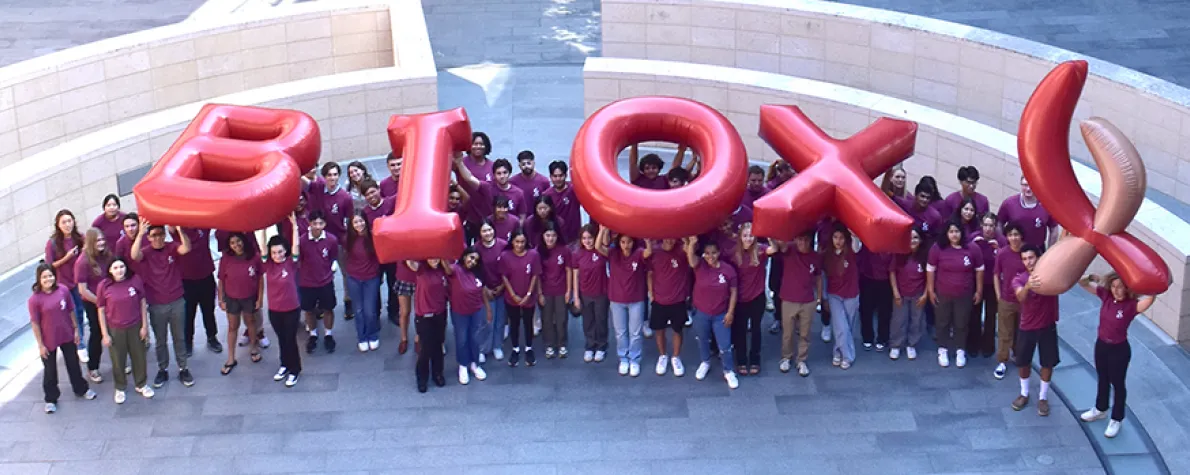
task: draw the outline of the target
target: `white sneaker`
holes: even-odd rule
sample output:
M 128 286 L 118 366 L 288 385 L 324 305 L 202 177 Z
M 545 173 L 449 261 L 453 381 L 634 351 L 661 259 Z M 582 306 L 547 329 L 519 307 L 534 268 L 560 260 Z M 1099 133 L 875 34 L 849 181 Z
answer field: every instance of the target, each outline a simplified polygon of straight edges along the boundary
M 1092 408 L 1085 412 L 1080 415 L 1080 419 L 1085 422 L 1092 422 L 1103 419 L 1107 417 L 1107 412 L 1100 411 L 1096 408 L 1092 407 Z
M 1006 375 L 1007 369 L 1005 363 L 1001 362 L 996 367 L 993 373 L 995 379 L 1002 380 Z
M 832 361 L 832 366 L 840 366 L 842 362 L 842 358 L 841 357 L 836 355 L 837 356 L 833 356 Z
M 949 356 L 946 348 L 938 348 L 938 354 L 937 358 L 939 366 L 944 367 L 949 367 L 950 365 Z
M 287 368 L 283 366 L 278 369 L 278 370 L 273 377 L 273 381 L 282 381 L 288 373 Z
M 889 352 L 889 358 L 892 360 L 898 360 L 900 356 L 900 348 L 892 348 Z
M 724 371 L 724 377 L 730 389 L 737 389 L 739 385 L 738 378 L 734 371 Z
M 594 352 L 590 350 L 586 350 L 588 351 L 585 351 L 583 357 L 583 361 L 589 363 L 593 361 L 594 357 Z
M 458 371 L 458 380 L 461 385 L 468 385 L 470 378 L 469 370 L 466 366 L 460 365 Z
M 499 361 L 504 359 L 505 356 L 503 350 L 500 348 L 494 348 L 493 352 L 495 359 Z
M 148 385 L 140 388 L 135 388 L 135 391 L 139 393 L 143 397 L 146 399 L 150 399 L 154 397 L 155 393 L 152 388 Z
M 247 335 L 243 334 L 241 334 L 237 339 L 237 346 L 242 347 L 247 346 L 249 342 Z
M 846 370 L 850 368 L 852 364 L 851 362 L 847 360 L 843 360 L 840 365 L 840 369 Z
M 606 352 L 601 350 L 595 352 L 593 360 L 596 362 L 603 362 L 606 357 Z
M 358 351 L 362 353 L 366 353 L 369 349 L 368 344 L 367 342 L 359 342 L 357 345 Z
M 637 362 L 631 362 L 629 366 L 629 375 L 632 377 L 639 377 L 641 370 L 641 365 Z
M 831 328 L 829 325 L 824 325 L 821 334 L 821 338 L 823 342 L 830 342 L 832 337 Z
M 668 355 L 659 355 L 656 365 L 655 369 L 655 373 L 660 376 L 665 375 L 668 369 L 669 359 Z
M 101 373 L 97 370 L 88 370 L 87 375 L 91 382 L 98 384 L 104 382 Z
M 478 365 L 473 363 L 470 368 L 475 378 L 479 381 L 484 381 L 487 377 L 486 372 L 483 368 Z
M 52 414 L 56 412 L 57 411 L 57 407 L 55 403 L 46 403 L 44 406 L 44 412 L 47 414 Z
M 700 381 L 704 379 L 708 373 L 710 369 L 710 364 L 707 362 L 702 362 L 699 366 L 696 371 L 695 378 Z
M 486 354 L 482 353 L 480 353 L 478 357 L 478 363 L 481 364 L 485 364 L 486 362 Z
M 567 358 L 568 354 L 568 350 L 567 347 L 563 346 L 558 349 L 558 357 L 561 358 Z
M 89 361 L 89 357 L 88 353 L 86 349 L 79 349 L 78 351 L 79 359 L 81 363 L 88 363 Z
M 271 343 L 267 336 L 262 336 L 259 341 L 259 345 L 262 349 L 266 349 L 270 347 Z
M 372 340 L 368 342 L 368 346 L 369 350 L 374 351 L 376 351 L 380 346 L 380 341 L 378 340 Z
M 692 316 L 688 312 L 686 321 L 684 325 L 686 327 L 691 327 L 693 323 Z
M 622 376 L 629 374 L 630 366 L 628 360 L 621 360 L 618 367 L 618 373 Z
M 643 333 L 643 337 L 646 338 L 652 338 L 654 334 L 654 333 L 653 329 L 652 329 L 647 326 L 645 326 L 642 331 Z
M 802 377 L 806 377 L 810 375 L 810 370 L 805 362 L 798 362 L 797 365 L 798 374 Z
M 299 379 L 299 375 L 295 374 L 288 374 L 284 383 L 285 387 L 290 388 L 294 387 L 298 383 Z
M 675 356 L 670 359 L 671 365 L 673 369 L 673 373 L 675 377 L 680 377 L 684 376 L 684 366 L 680 357 Z
M 556 355 L 555 351 L 553 347 L 547 347 L 544 355 L 546 359 L 553 359 Z
M 114 402 L 117 404 L 123 404 L 126 400 L 126 396 L 125 391 L 121 390 L 116 390 L 114 394 Z
M 791 363 L 789 359 L 781 359 L 779 365 L 779 369 L 782 373 L 786 373 L 790 371 L 791 367 Z
M 963 368 L 966 366 L 967 362 L 965 350 L 959 348 L 956 352 L 955 364 L 957 368 Z
M 86 400 L 92 400 L 96 399 L 97 395 L 97 394 L 94 390 L 90 389 L 88 389 L 81 397 Z
M 1108 424 L 1104 433 L 1105 437 L 1109 438 L 1113 438 L 1117 436 L 1122 426 L 1122 421 L 1110 420 Z
M 906 350 L 906 355 L 909 360 L 916 360 L 917 356 L 917 353 L 915 347 L 907 347 Z

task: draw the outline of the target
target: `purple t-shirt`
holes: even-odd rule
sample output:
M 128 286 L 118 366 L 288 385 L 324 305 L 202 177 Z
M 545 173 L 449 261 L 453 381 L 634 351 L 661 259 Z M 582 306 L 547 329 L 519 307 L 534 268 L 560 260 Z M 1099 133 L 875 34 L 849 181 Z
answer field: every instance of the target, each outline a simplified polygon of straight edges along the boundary
M 480 256 L 483 267 L 483 272 L 481 277 L 485 284 L 490 289 L 494 289 L 500 286 L 502 283 L 500 272 L 500 259 L 507 246 L 506 240 L 496 238 L 492 246 L 488 247 L 481 243 L 475 246 Z
M 263 262 L 263 269 L 265 274 L 266 292 L 269 310 L 281 312 L 296 310 L 300 305 L 297 284 L 297 264 L 292 258 L 286 258 L 280 264 L 270 259 Z
M 222 289 L 225 297 L 235 299 L 257 299 L 262 271 L 262 263 L 259 256 L 254 255 L 244 258 L 228 253 L 221 256 L 217 278 L 222 282 Z
M 643 256 L 643 249 L 637 248 L 633 249 L 628 256 L 624 256 L 622 250 L 617 247 L 611 247 L 608 252 L 608 256 L 610 275 L 609 279 L 608 296 L 612 302 L 623 303 L 630 303 L 641 302 L 647 298 L 647 290 L 646 285 L 647 269 Z
M 501 277 L 506 278 L 511 288 L 504 292 L 506 304 L 526 308 L 533 308 L 537 302 L 531 297 L 523 304 L 515 302 L 508 291 L 510 290 L 519 296 L 524 297 L 533 290 L 531 286 L 534 277 L 542 277 L 542 264 L 537 251 L 528 248 L 524 254 L 519 256 L 510 248 L 501 254 L 499 266 Z
M 390 175 L 381 180 L 378 185 L 381 196 L 387 198 L 395 196 L 399 189 L 399 181 Z
M 1024 242 L 1043 248 L 1045 247 L 1049 228 L 1057 226 L 1056 222 L 1039 201 L 1033 207 L 1027 208 L 1023 206 L 1020 193 L 1006 198 L 998 210 L 997 217 L 999 224 L 1003 226 L 1009 223 L 1014 223 L 1022 228 Z
M 547 221 L 535 215 L 530 215 L 521 223 L 529 245 L 533 248 L 540 248 L 544 247 L 543 235 Z M 564 229 L 565 224 L 563 219 L 556 216 L 553 221 L 555 230 Z M 572 241 L 567 241 L 559 230 L 558 242 L 558 246 L 563 246 Z
M 531 176 L 527 177 L 522 173 L 516 173 L 509 178 L 509 183 L 513 186 L 519 188 L 530 204 L 545 191 L 552 186 L 550 180 L 545 176 L 537 172 L 533 172 Z M 527 213 L 532 211 L 530 209 Z
M 72 256 L 69 260 L 60 267 L 55 269 L 55 274 L 58 285 L 72 290 L 75 286 L 74 265 L 79 256 Z M 51 264 L 66 255 L 59 252 L 52 237 L 47 243 L 45 249 L 45 258 L 46 262 Z M 63 243 L 65 253 L 70 253 L 75 247 L 74 242 L 67 237 Z M 80 254 L 81 256 L 82 250 L 80 245 Z
M 579 202 L 572 186 L 568 182 L 563 192 L 551 187 L 544 192 L 545 196 L 550 196 L 554 204 L 555 215 L 560 221 L 559 225 L 565 243 L 576 242 L 579 238 L 581 226 L 581 211 Z
M 764 244 L 753 244 L 757 251 L 758 263 L 754 266 L 749 252 L 742 252 L 742 262 L 735 262 L 739 283 L 739 290 L 738 301 L 743 302 L 749 302 L 762 296 L 765 288 L 766 269 L 769 258 L 767 252 L 768 246 Z M 734 253 L 730 255 L 734 258 Z
M 652 274 L 653 292 L 653 301 L 658 304 L 669 305 L 684 303 L 689 298 L 692 282 L 692 271 L 685 253 L 678 244 L 668 251 L 664 250 L 659 243 L 653 243 L 654 248 L 648 260 L 649 270 Z
M 670 189 L 668 178 L 663 174 L 659 174 L 651 179 L 641 173 L 632 183 L 634 185 L 643 188 L 655 190 L 666 190 Z
M 924 294 L 926 279 L 926 264 L 915 259 L 910 255 L 898 255 L 895 259 L 894 267 L 897 283 L 897 289 L 902 298 L 915 297 Z
M 581 296 L 606 296 L 608 292 L 608 278 L 607 259 L 595 251 L 580 247 L 574 251 L 571 262 L 571 267 L 578 270 L 578 288 Z
M 485 182 L 491 182 L 494 178 L 494 161 L 486 157 L 482 165 L 477 163 L 471 155 L 467 154 L 464 158 L 464 164 L 474 177 Z
M 549 250 L 543 246 L 536 250 L 541 256 L 542 264 L 541 290 L 546 297 L 565 296 L 567 289 L 567 275 L 570 266 L 571 254 L 570 249 L 560 244 Z
M 771 191 L 768 187 L 761 185 L 763 186 L 759 189 L 746 188 L 741 201 L 740 206 L 750 209 L 752 208 L 755 201 Z
M 143 279 L 145 286 L 146 299 L 149 305 L 167 304 L 182 298 L 184 294 L 183 289 L 180 256 L 178 252 L 181 243 L 175 242 L 166 242 L 162 249 L 154 249 L 151 245 L 145 244 L 141 245 L 142 259 L 135 268 Z
M 823 256 L 824 266 L 832 260 L 837 259 L 841 268 L 829 270 L 826 275 L 827 293 L 846 299 L 857 297 L 859 293 L 859 269 L 857 255 L 853 252 L 844 251 L 834 256 L 829 255 Z M 826 251 L 831 254 L 837 251 Z
M 345 264 L 345 271 L 348 276 L 359 281 L 364 281 L 376 278 L 379 274 L 379 263 L 375 255 L 369 253 L 365 239 L 358 237 L 347 251 L 347 256 Z
M 484 286 L 480 277 L 456 263 L 452 265 L 453 272 L 448 281 L 449 285 L 449 301 L 452 312 L 460 314 L 470 315 L 483 309 L 484 301 Z
M 363 206 L 363 211 L 370 225 L 375 230 L 375 221 L 380 217 L 393 215 L 392 214 L 395 208 L 395 198 L 391 197 L 383 197 L 379 206 L 373 207 L 367 203 Z
M 1026 271 L 1020 252 L 1014 251 L 1005 244 L 997 254 L 995 259 L 993 272 L 994 278 L 999 280 L 1000 288 L 1000 293 L 999 298 L 1004 301 L 1016 303 L 1017 301 L 1015 294 L 1012 288 L 1012 279 L 1018 274 Z
M 310 184 L 308 191 L 308 206 L 310 210 L 322 210 L 326 223 L 326 231 L 342 242 L 346 228 L 346 220 L 352 213 L 354 209 L 354 203 L 351 195 L 341 184 L 335 191 L 327 190 L 325 179 L 318 175 Z M 347 179 L 343 176 L 342 180 Z
M 232 232 L 220 230 L 215 230 L 214 235 L 217 243 L 216 248 L 220 253 L 230 253 L 229 242 Z M 260 256 L 260 251 L 254 233 L 243 233 L 244 237 L 245 253 L 254 256 Z M 289 225 L 288 219 L 285 219 L 284 224 Z M 299 226 L 302 225 L 300 217 L 299 219 Z M 286 238 L 287 241 L 292 238 Z
M 309 232 L 301 236 L 301 241 L 299 245 L 299 266 L 301 270 L 298 281 L 298 286 L 308 288 L 321 287 L 331 283 L 333 279 L 332 265 L 338 258 L 339 246 L 337 237 L 325 231 L 318 239 L 314 239 Z
M 447 302 L 448 296 L 446 276 L 443 266 L 446 262 L 441 262 L 439 266 L 432 268 L 424 261 L 420 261 L 416 275 L 416 283 L 414 299 L 414 304 L 418 315 L 428 315 L 444 313 L 447 308 Z
M 78 285 L 86 284 L 86 288 L 93 293 L 97 290 L 99 285 L 106 277 L 111 258 L 99 258 L 98 267 L 99 273 L 95 273 L 88 258 L 85 255 L 81 254 L 75 261 L 74 268 L 74 276 Z
M 939 210 L 943 216 L 950 216 L 954 214 L 959 207 L 963 199 L 961 192 L 957 191 L 947 196 L 943 201 L 943 204 Z M 973 194 L 973 199 L 976 209 L 976 218 L 980 217 L 988 213 L 989 209 L 989 202 L 986 196 L 977 192 Z
M 873 253 L 865 245 L 857 254 L 857 258 L 861 277 L 869 280 L 886 281 L 889 279 L 889 275 L 892 264 L 892 254 L 884 253 Z
M 1046 296 L 1029 291 L 1024 302 L 1021 303 L 1020 330 L 1026 331 L 1043 329 L 1053 325 L 1058 321 L 1059 305 L 1058 296 Z M 1022 272 L 1013 278 L 1011 288 L 1015 291 L 1025 287 L 1030 276 L 1028 272 Z
M 211 231 L 206 229 L 182 228 L 191 244 L 191 251 L 180 258 L 182 276 L 183 280 L 199 280 L 211 275 L 215 272 L 215 267 L 209 241 Z M 171 234 L 174 240 L 180 243 L 180 238 L 176 232 L 171 229 Z
M 694 271 L 694 280 L 692 306 L 697 310 L 708 315 L 714 316 L 721 315 L 727 312 L 730 301 L 731 290 L 738 288 L 738 276 L 734 268 L 725 262 L 721 261 L 718 267 L 712 267 L 702 260 Z
M 1105 343 L 1118 344 L 1127 342 L 1128 328 L 1138 314 L 1138 301 L 1135 297 L 1117 302 L 1113 296 L 1110 290 L 1102 286 L 1096 288 L 1096 293 L 1102 304 L 1099 317 L 1098 338 Z
M 982 253 L 977 246 L 970 244 L 958 248 L 948 245 L 943 249 L 936 244 L 929 251 L 927 271 L 935 271 L 935 291 L 941 296 L 952 298 L 958 298 L 966 296 L 972 293 L 975 287 L 975 271 L 984 269 Z
M 816 277 L 821 273 L 822 265 L 822 256 L 814 252 L 802 253 L 792 246 L 782 257 L 783 262 L 782 266 L 783 270 L 780 288 L 778 294 L 781 300 L 794 303 L 809 303 L 815 301 L 816 284 Z
M 124 234 L 123 225 L 123 221 L 126 214 L 122 212 L 117 212 L 116 220 L 108 220 L 106 214 L 101 214 L 94 219 L 91 226 L 100 229 L 105 239 L 109 249 L 114 248 L 115 245 Z
M 914 221 L 914 225 L 919 227 L 926 233 L 932 236 L 937 235 L 943 223 L 942 215 L 938 212 L 936 208 L 929 206 L 923 209 L 916 208 L 916 204 L 913 204 L 904 210 Z
M 999 250 L 1008 248 L 1006 238 L 997 232 L 990 241 L 981 232 L 971 238 L 970 243 L 978 247 L 981 252 L 982 259 L 985 264 L 984 281 L 984 286 L 985 292 L 993 287 L 994 279 L 994 267 Z M 988 272 L 986 267 L 990 262 L 993 267 L 993 272 Z M 993 247 L 992 242 L 995 242 L 997 247 Z
M 507 241 L 511 240 L 511 236 L 513 231 L 520 227 L 520 219 L 510 211 L 503 220 L 498 220 L 493 217 L 492 224 L 496 237 Z M 527 235 L 527 241 L 532 241 L 532 239 L 528 239 Z
M 142 306 L 145 299 L 144 284 L 138 275 L 119 282 L 105 280 L 98 289 L 96 306 L 103 309 L 108 326 L 118 329 L 124 329 L 143 323 Z
M 74 341 L 75 333 L 72 323 L 74 306 L 73 301 L 68 288 L 58 284 L 55 290 L 47 293 L 37 289 L 29 299 L 27 303 L 31 322 L 40 326 L 42 344 L 49 350 L 55 350 L 60 345 Z

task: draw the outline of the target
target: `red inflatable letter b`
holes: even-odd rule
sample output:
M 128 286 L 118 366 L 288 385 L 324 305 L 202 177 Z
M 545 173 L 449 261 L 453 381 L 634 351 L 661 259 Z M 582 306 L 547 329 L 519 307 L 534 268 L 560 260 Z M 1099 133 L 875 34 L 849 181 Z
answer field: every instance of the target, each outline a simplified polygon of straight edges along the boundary
M 300 192 L 300 175 L 318 164 L 321 142 L 318 126 L 310 116 L 300 111 L 210 104 L 205 106 L 166 153 L 134 188 L 139 213 L 154 223 L 247 232 L 267 227 L 285 218 L 295 208 Z

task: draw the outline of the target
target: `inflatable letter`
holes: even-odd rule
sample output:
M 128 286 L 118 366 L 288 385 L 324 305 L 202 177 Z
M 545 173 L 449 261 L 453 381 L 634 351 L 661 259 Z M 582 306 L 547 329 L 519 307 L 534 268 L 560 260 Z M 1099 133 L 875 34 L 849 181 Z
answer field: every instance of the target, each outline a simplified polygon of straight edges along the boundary
M 310 116 L 300 111 L 229 105 L 208 104 L 203 108 L 178 139 L 133 190 L 139 213 L 153 223 L 234 231 L 250 232 L 278 223 L 293 211 L 301 191 L 300 175 L 318 164 L 321 142 L 318 126 Z

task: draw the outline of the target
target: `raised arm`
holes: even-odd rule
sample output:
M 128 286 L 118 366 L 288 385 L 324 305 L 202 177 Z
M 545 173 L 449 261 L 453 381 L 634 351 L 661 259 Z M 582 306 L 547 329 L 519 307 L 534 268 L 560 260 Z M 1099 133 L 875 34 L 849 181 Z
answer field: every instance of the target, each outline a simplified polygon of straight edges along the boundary
M 684 245 L 688 262 L 691 268 L 698 268 L 698 258 L 695 254 L 695 250 L 697 243 L 697 236 L 691 236 L 686 239 Z
M 291 245 L 291 255 L 295 257 L 295 258 L 300 255 L 300 247 L 301 237 L 298 233 L 298 226 L 295 213 L 290 213 L 290 220 L 293 239 Z M 265 256 L 263 256 L 267 259 L 268 252 L 264 252 Z
M 632 144 L 629 149 L 629 163 L 628 167 L 629 175 L 629 183 L 635 183 L 640 174 L 639 169 L 638 144 Z
M 643 254 L 643 258 L 647 259 L 650 258 L 653 252 L 652 248 L 653 246 L 653 241 L 649 239 L 645 239 L 644 242 Z
M 465 164 L 462 156 L 456 156 L 453 160 L 455 173 L 458 178 L 458 182 L 462 185 L 464 184 L 474 189 L 478 189 L 481 185 L 481 181 L 472 174 Z
M 1095 294 L 1097 291 L 1098 284 L 1100 277 L 1095 274 L 1088 274 L 1082 278 L 1078 281 L 1078 285 L 1083 289 L 1092 294 Z
M 671 170 L 675 169 L 682 168 L 684 162 L 687 149 L 687 146 L 683 144 L 679 144 L 676 152 L 674 157 L 672 161 Z
M 175 226 L 175 229 L 178 235 L 180 240 L 180 244 L 176 252 L 180 255 L 184 255 L 189 253 L 192 248 L 192 244 L 188 236 L 180 226 Z
M 1137 305 L 1137 309 L 1138 313 L 1143 313 L 1149 309 L 1155 301 L 1156 296 L 1142 296 L 1138 301 Z
M 143 257 L 141 246 L 148 228 L 150 224 L 148 220 L 143 217 L 139 219 L 139 225 L 137 234 L 133 240 L 130 251 L 130 255 L 134 261 L 141 261 Z
M 610 233 L 609 229 L 601 225 L 594 244 L 594 250 L 601 255 L 605 257 L 608 255 L 608 248 L 610 241 Z

